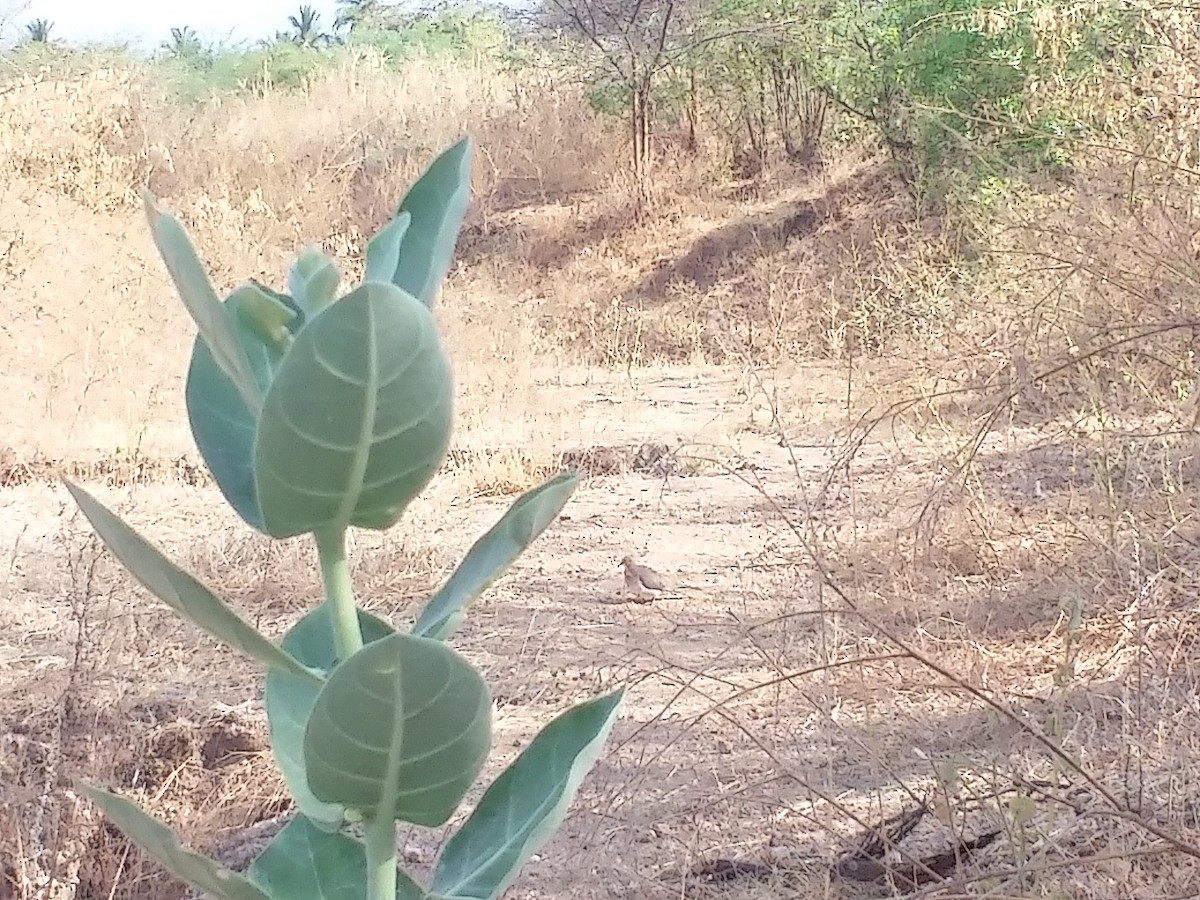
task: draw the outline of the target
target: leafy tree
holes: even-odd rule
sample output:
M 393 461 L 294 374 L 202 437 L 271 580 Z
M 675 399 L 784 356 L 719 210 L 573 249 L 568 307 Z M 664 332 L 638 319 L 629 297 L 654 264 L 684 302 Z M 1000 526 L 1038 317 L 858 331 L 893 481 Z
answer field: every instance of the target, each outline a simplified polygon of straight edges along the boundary
M 162 44 L 162 48 L 172 57 L 178 59 L 194 59 L 204 54 L 204 47 L 197 33 L 191 27 L 183 26 L 170 28 L 170 39 Z
M 1101 61 L 1101 48 L 1114 40 L 1123 44 L 1133 32 L 1134 16 L 1123 12 L 1120 0 L 1031 5 L 1015 0 L 888 0 L 865 4 L 852 0 L 836 0 L 820 22 L 822 51 L 813 55 L 815 75 L 839 106 L 869 122 L 898 161 L 911 184 L 927 186 L 950 170 L 974 170 L 981 175 L 1021 162 L 1037 165 L 1053 164 L 1061 158 L 1062 140 L 1082 127 L 1078 109 L 1071 109 L 1070 84 L 1086 79 Z M 1043 100 L 1046 85 L 1058 85 L 1059 109 Z
M 681 9 L 675 0 L 546 0 L 544 22 L 553 29 L 567 31 L 582 39 L 598 54 L 604 74 L 600 80 L 610 83 L 604 95 L 624 104 L 629 126 L 632 171 L 637 185 L 639 205 L 647 198 L 652 124 L 652 89 L 656 78 L 667 66 Z
M 494 59 L 513 46 L 513 30 L 499 17 L 490 11 L 467 12 L 457 7 L 449 6 L 441 9 L 425 10 L 419 13 L 404 13 L 388 10 L 385 19 L 373 24 L 359 24 L 346 38 L 348 43 L 373 48 L 394 63 L 408 59 L 417 53 L 426 55 L 460 57 L 480 54 Z
M 774 143 L 778 143 L 789 160 L 805 164 L 818 161 L 830 97 L 814 76 L 812 64 L 815 41 L 825 8 L 808 0 L 716 0 L 692 33 L 688 50 L 673 69 L 675 82 L 686 81 L 689 126 L 694 130 L 700 107 L 705 107 L 729 138 L 737 167 L 747 174 L 761 167 Z
M 350 33 L 359 28 L 377 28 L 384 24 L 384 20 L 389 10 L 388 5 L 381 0 L 338 0 L 339 11 L 335 20 L 335 30 L 347 29 Z
M 28 36 L 28 40 L 33 43 L 37 43 L 46 44 L 50 42 L 50 35 L 53 27 L 53 23 L 47 19 L 39 18 L 26 24 L 26 28 Z

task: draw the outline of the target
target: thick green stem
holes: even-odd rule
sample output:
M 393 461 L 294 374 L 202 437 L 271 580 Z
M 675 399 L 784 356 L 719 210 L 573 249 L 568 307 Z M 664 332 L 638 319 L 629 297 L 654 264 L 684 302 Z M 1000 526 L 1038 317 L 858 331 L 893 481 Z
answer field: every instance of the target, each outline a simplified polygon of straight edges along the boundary
M 318 531 L 315 535 L 325 592 L 325 605 L 329 612 L 336 650 L 339 661 L 348 658 L 364 646 L 360 628 L 345 547 L 346 529 L 340 528 L 335 530 Z
M 368 883 L 367 900 L 395 900 L 397 887 L 396 842 L 396 822 L 387 812 L 383 812 L 378 819 L 368 821 L 365 826 L 365 844 L 368 872 Z

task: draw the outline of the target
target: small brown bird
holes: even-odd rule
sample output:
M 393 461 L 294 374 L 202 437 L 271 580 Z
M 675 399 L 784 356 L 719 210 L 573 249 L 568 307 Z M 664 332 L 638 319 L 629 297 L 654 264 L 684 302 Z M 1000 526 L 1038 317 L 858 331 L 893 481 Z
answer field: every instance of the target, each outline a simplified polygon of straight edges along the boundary
M 649 567 L 638 564 L 632 556 L 625 556 L 620 563 L 625 568 L 624 587 L 626 593 L 631 595 L 636 602 L 646 603 L 654 597 L 645 597 L 646 591 L 655 594 L 668 590 L 660 575 Z

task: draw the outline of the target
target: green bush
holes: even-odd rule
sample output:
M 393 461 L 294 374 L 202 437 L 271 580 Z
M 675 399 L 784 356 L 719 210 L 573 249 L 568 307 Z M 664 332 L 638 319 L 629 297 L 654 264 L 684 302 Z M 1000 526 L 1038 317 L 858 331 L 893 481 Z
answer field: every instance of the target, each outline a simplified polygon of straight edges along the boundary
M 625 116 L 630 100 L 630 88 L 623 82 L 611 79 L 605 79 L 592 84 L 586 92 L 586 100 L 589 107 L 592 111 L 605 115 L 620 117 Z
M 1084 131 L 1088 116 L 1072 94 L 1070 85 L 1085 82 L 1098 68 L 1111 46 L 1135 40 L 1134 21 L 1120 13 L 1115 2 L 1103 6 L 1099 14 L 1084 15 L 1067 4 L 1038 7 L 1002 0 L 887 0 L 879 4 L 837 3 L 823 28 L 822 51 L 813 58 L 818 77 L 838 98 L 870 120 L 885 143 L 905 165 L 913 181 L 929 189 L 947 171 L 974 173 L 979 178 L 1025 166 L 1040 168 L 1068 163 L 1070 142 Z
M 453 8 L 448 8 L 429 15 L 416 16 L 395 22 L 388 27 L 355 28 L 345 41 L 348 47 L 367 47 L 380 51 L 390 63 L 399 64 L 418 56 L 448 57 L 493 56 L 501 54 L 512 43 L 509 31 L 500 21 L 491 15 L 470 13 Z
M 336 59 L 331 52 L 312 46 L 303 46 L 281 39 L 266 47 L 255 49 L 230 59 L 230 69 L 220 74 L 233 78 L 235 83 L 255 89 L 270 87 L 289 89 L 300 88 L 323 70 L 327 70 L 335 65 Z

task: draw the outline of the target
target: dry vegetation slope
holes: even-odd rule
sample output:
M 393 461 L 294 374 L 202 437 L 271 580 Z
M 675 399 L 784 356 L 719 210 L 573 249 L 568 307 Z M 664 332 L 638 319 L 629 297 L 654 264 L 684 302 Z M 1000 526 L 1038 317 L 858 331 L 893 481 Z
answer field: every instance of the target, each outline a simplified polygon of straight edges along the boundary
M 454 461 L 395 533 L 357 536 L 357 574 L 365 603 L 401 621 L 515 492 L 568 458 L 592 474 L 562 519 L 476 609 L 459 641 L 495 685 L 498 765 L 563 704 L 628 678 L 630 707 L 565 828 L 513 890 L 513 897 L 852 896 L 911 893 L 902 875 L 872 881 L 871 859 L 829 868 L 858 832 L 920 797 L 934 810 L 898 850 L 956 878 L 942 895 L 1181 897 L 1200 894 L 1197 808 L 1195 486 L 1177 416 L 1189 332 L 1109 348 L 1142 322 L 1190 316 L 1188 257 L 1173 253 L 1185 194 L 1167 176 L 1135 215 L 1117 191 L 1019 196 L 992 241 L 1006 252 L 969 274 L 937 222 L 916 217 L 884 167 L 848 152 L 811 178 L 779 173 L 750 200 L 682 183 L 666 190 L 651 224 L 633 226 L 615 172 L 616 137 L 567 93 L 478 70 L 445 75 L 427 64 L 398 81 L 361 63 L 318 83 L 303 97 L 270 94 L 187 111 L 171 107 L 140 74 L 116 68 L 24 87 L 0 98 L 0 276 L 13 313 L 0 328 L 7 475 L 0 545 L 10 550 L 3 576 L 0 897 L 175 897 L 183 894 L 72 797 L 69 779 L 83 774 L 125 789 L 204 846 L 284 808 L 253 701 L 259 680 L 130 586 L 46 476 L 71 470 L 272 632 L 279 634 L 320 590 L 303 545 L 270 546 L 242 529 L 196 473 L 179 393 L 191 330 L 154 257 L 130 188 L 146 180 L 187 222 L 222 289 L 251 274 L 274 284 L 300 242 L 319 239 L 346 261 L 430 155 L 466 128 L 480 139 L 474 209 L 440 310 L 459 378 L 461 416 Z M 610 605 L 621 555 L 643 553 L 681 589 L 651 606 Z M 717 886 L 685 873 L 714 858 L 752 860 L 768 868 Z M 992 841 L 972 862 L 937 864 L 955 829 Z M 631 454 L 577 452 L 664 443 L 671 455 L 630 468 Z M 414 864 L 428 863 L 433 846 L 414 837 Z

